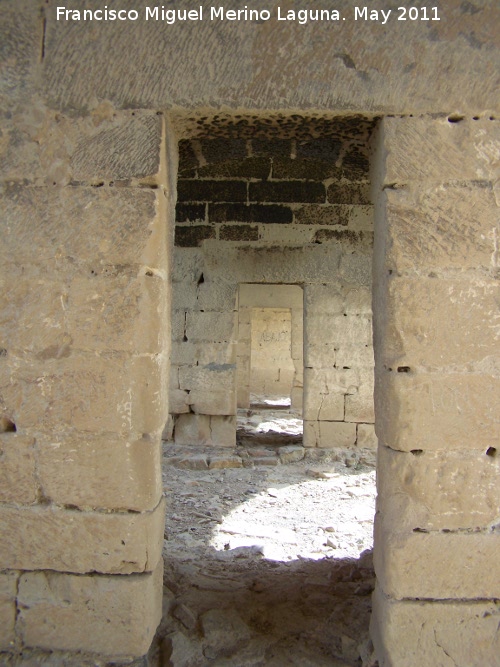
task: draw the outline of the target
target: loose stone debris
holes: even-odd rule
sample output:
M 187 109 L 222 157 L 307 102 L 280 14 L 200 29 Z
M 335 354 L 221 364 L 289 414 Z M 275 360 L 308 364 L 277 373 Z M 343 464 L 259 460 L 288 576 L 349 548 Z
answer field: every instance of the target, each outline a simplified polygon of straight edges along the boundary
M 295 665 L 299 667 L 365 667 L 374 664 L 368 631 L 374 576 L 372 564 L 372 531 L 375 502 L 375 473 L 373 453 L 336 450 L 312 453 L 299 446 L 240 448 L 235 451 L 210 450 L 176 453 L 174 444 L 165 443 L 164 492 L 170 500 L 165 531 L 164 615 L 148 663 L 177 667 L 219 666 L 246 667 Z M 261 464 L 262 459 L 273 459 L 276 465 Z

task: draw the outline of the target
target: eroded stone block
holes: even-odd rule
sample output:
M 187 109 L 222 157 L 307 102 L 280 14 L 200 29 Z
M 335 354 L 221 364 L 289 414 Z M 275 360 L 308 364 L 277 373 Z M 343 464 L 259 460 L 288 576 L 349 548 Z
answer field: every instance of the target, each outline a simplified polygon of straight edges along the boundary
M 373 598 L 373 612 L 371 626 L 371 635 L 380 667 L 396 667 L 400 665 L 410 667 L 457 665 L 494 665 L 497 661 L 500 650 L 500 640 L 498 629 L 500 610 L 498 602 L 477 600 L 452 602 L 393 600 L 385 595 L 381 588 L 377 586 Z
M 420 529 L 437 530 L 475 529 L 493 524 L 500 514 L 500 488 L 498 483 L 500 471 L 500 461 L 498 457 L 488 455 L 484 452 L 470 451 L 428 451 L 400 452 L 381 445 L 378 451 L 378 510 L 394 531 Z
M 106 513 L 66 510 L 51 506 L 13 507 L 6 506 L 0 507 L 0 530 L 3 535 L 8 535 L 10 539 L 0 542 L 0 561 L 7 569 L 32 570 L 50 569 L 64 572 L 83 573 L 96 572 L 116 574 L 126 574 L 151 571 L 156 567 L 161 555 L 163 541 L 164 501 L 152 511 L 143 513 Z
M 456 179 L 460 181 L 468 180 L 493 179 L 498 172 L 498 156 L 500 148 L 500 135 L 497 123 L 493 123 L 486 118 L 473 120 L 469 118 L 465 118 L 459 122 L 449 122 L 447 118 L 383 118 L 384 143 L 388 150 L 386 164 L 385 183 L 389 184 L 413 181 L 424 181 L 442 183 Z
M 86 575 L 78 576 L 53 572 L 30 572 L 22 574 L 19 585 L 19 599 L 20 611 L 18 626 L 22 640 L 26 646 L 57 650 L 83 651 L 118 657 L 139 657 L 147 652 L 161 618 L 163 562 L 161 558 L 151 573 L 124 576 Z
M 0 502 L 20 504 L 33 504 L 37 499 L 39 491 L 35 473 L 35 441 L 33 437 L 24 436 L 11 432 L 0 434 Z
M 376 432 L 380 441 L 395 449 L 407 451 L 414 450 L 473 449 L 486 451 L 490 447 L 497 448 L 500 434 L 497 400 L 499 389 L 499 379 L 493 375 L 465 374 L 435 374 L 406 372 L 406 368 L 402 367 L 400 373 L 395 370 L 388 372 L 380 369 L 375 379 Z
M 58 505 L 67 505 L 82 508 L 99 508 L 141 511 L 154 509 L 160 500 L 162 491 L 161 468 L 161 456 L 159 438 L 147 436 L 139 439 L 131 439 L 109 436 L 94 436 L 83 433 L 79 435 L 63 436 L 37 436 L 38 473 L 44 496 Z
M 492 184 L 485 182 L 476 182 L 466 186 L 450 184 L 435 186 L 430 185 L 390 190 L 385 190 L 386 202 L 386 233 L 387 237 L 385 263 L 387 268 L 400 272 L 416 270 L 428 271 L 446 269 L 496 269 L 494 252 L 496 236 L 498 232 L 498 208 Z
M 19 577 L 19 572 L 6 570 L 0 572 L 0 650 L 8 650 L 13 648 L 15 640 L 16 605 L 17 589 Z
M 500 597 L 500 563 L 497 556 L 500 545 L 500 533 L 491 532 L 488 528 L 482 532 L 395 532 L 394 528 L 386 522 L 385 517 L 376 512 L 374 536 L 375 543 L 374 562 L 377 578 L 384 592 L 396 599 L 413 598 L 425 598 L 438 600 L 463 599 L 490 599 Z

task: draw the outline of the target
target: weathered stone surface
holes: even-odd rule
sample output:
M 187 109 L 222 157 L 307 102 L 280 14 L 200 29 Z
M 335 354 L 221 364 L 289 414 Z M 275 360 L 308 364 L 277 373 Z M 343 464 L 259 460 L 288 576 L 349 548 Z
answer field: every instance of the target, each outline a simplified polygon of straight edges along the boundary
M 115 509 L 141 511 L 154 509 L 160 500 L 162 491 L 161 468 L 161 455 L 159 438 L 146 436 L 140 439 L 130 439 L 108 436 L 94 436 L 83 433 L 77 436 L 37 436 L 37 448 L 38 474 L 44 496 L 58 505 L 65 505 L 87 508 Z
M 179 376 L 180 388 L 189 391 L 202 387 L 206 391 L 219 391 L 223 390 L 230 391 L 234 389 L 236 370 L 234 364 L 221 364 L 211 363 L 204 366 L 179 366 Z
M 191 390 L 189 396 L 189 403 L 192 411 L 199 414 L 222 415 L 234 415 L 236 412 L 235 397 L 234 391 L 228 390 L 223 390 L 219 391 L 210 389 L 197 389 Z
M 168 288 L 164 277 L 137 265 L 89 264 L 78 266 L 72 261 L 53 260 L 43 265 L 6 264 L 0 280 L 0 325 L 4 347 L 9 351 L 26 350 L 35 353 L 40 360 L 68 356 L 74 350 L 119 350 L 131 352 L 160 352 L 168 349 L 169 339 L 166 323 L 169 309 Z
M 85 651 L 116 657 L 139 657 L 147 652 L 161 618 L 163 561 L 159 559 L 152 573 L 123 576 L 70 575 L 53 572 L 23 573 L 20 580 L 18 601 L 20 605 L 18 624 L 20 634 L 25 646 L 60 650 Z
M 186 413 L 190 412 L 189 401 L 189 394 L 187 391 L 178 389 L 170 389 L 169 396 L 169 410 L 171 414 L 179 414 Z
M 305 448 L 298 446 L 290 445 L 290 446 L 279 447 L 278 453 L 281 463 L 285 464 L 299 461 L 303 459 L 305 455 Z
M 238 456 L 210 456 L 209 469 L 241 468 L 243 465 L 242 459 Z
M 161 557 L 164 514 L 165 509 L 163 500 L 153 511 L 145 513 L 103 513 L 76 511 L 43 506 L 16 508 L 4 506 L 0 508 L 0 527 L 2 534 L 10 536 L 0 544 L 0 561 L 7 569 L 33 570 L 46 569 L 77 573 L 96 572 L 118 574 L 153 571 Z
M 375 380 L 375 392 L 376 430 L 379 440 L 391 448 L 407 451 L 414 450 L 473 449 L 485 451 L 490 447 L 497 448 L 500 432 L 497 401 L 499 389 L 498 377 L 473 373 L 465 374 L 440 374 L 401 372 L 389 372 L 380 370 Z
M 0 571 L 0 650 L 8 650 L 13 648 L 15 640 L 16 602 L 19 573 L 15 571 Z
M 373 372 L 364 373 L 357 392 L 345 396 L 345 420 L 351 422 L 360 422 L 373 423 L 375 420 L 373 393 Z
M 356 444 L 358 448 L 362 448 L 377 449 L 378 445 L 378 441 L 375 433 L 375 429 L 374 424 L 357 423 L 357 439 Z
M 443 183 L 452 180 L 488 180 L 496 178 L 499 166 L 500 134 L 498 124 L 493 122 L 486 117 L 475 119 L 465 118 L 459 122 L 449 122 L 447 117 L 439 118 L 385 118 L 383 122 L 384 142 L 388 149 L 385 175 L 384 179 L 386 184 L 399 184 L 411 181 L 425 181 Z
M 305 324 L 305 337 L 306 343 L 320 341 L 327 335 L 332 342 L 338 345 L 349 343 L 356 343 L 360 345 L 366 345 L 371 343 L 371 319 L 361 315 L 345 314 L 339 315 L 328 315 L 330 314 L 319 315 L 313 314 L 306 317 Z
M 356 424 L 339 421 L 308 421 L 304 420 L 304 446 L 309 447 L 332 448 L 349 448 L 353 447 L 356 441 Z
M 40 54 L 40 43 L 43 31 L 42 18 L 38 7 L 27 0 L 16 2 L 12 0 L 2 3 L 2 16 L 0 38 L 2 45 L 2 52 L 0 58 L 1 77 L 0 82 L 0 102 L 4 116 L 9 108 L 20 102 L 25 101 L 29 93 L 33 91 Z
M 124 22 L 118 31 L 111 31 L 112 53 L 110 58 L 108 24 L 95 22 L 92 31 L 82 31 L 77 21 L 56 21 L 54 5 L 48 12 L 44 83 L 48 96 L 55 105 L 85 108 L 94 99 L 110 99 L 116 107 L 161 108 L 174 106 L 213 107 L 282 108 L 285 92 L 288 108 L 341 109 L 369 109 L 381 113 L 419 113 L 447 109 L 486 109 L 495 107 L 498 84 L 494 27 L 498 22 L 498 9 L 490 3 L 479 5 L 474 14 L 457 2 L 445 7 L 429 33 L 429 21 L 397 21 L 396 12 L 390 29 L 380 30 L 379 22 L 354 20 L 354 1 L 340 8 L 343 21 L 310 21 L 304 26 L 295 21 L 278 21 L 275 11 L 271 20 L 249 26 L 246 21 L 213 21 L 200 40 L 200 22 L 175 22 L 166 35 L 162 21 L 143 20 Z M 156 56 L 163 52 L 166 62 L 175 62 L 178 66 L 167 72 Z M 137 61 L 142 63 L 141 76 L 134 78 L 129 75 Z M 212 61 L 221 64 L 211 75 L 208 66 Z M 415 54 L 426 51 L 427 59 L 415 60 Z M 397 34 L 398 57 L 394 58 L 394 41 Z M 107 68 L 100 67 L 105 55 L 109 59 Z M 137 8 L 130 0 L 122 7 Z M 184 2 L 177 7 L 191 9 L 191 5 Z M 253 8 L 268 8 L 263 1 Z M 309 75 L 315 71 L 314 86 Z M 233 2 L 227 8 L 240 6 Z M 354 65 L 346 67 L 346 59 Z
M 322 369 L 304 368 L 304 396 L 303 419 L 308 420 L 344 420 L 344 396 L 354 384 L 348 373 L 341 373 L 334 369 Z
M 498 206 L 492 184 L 480 181 L 468 185 L 452 184 L 435 186 L 429 185 L 419 187 L 413 186 L 401 189 L 386 190 L 387 249 L 385 259 L 386 268 L 400 272 L 411 271 L 426 271 L 448 269 L 477 269 L 496 270 L 495 239 L 498 232 Z
M 392 278 L 388 280 L 385 298 L 386 315 L 378 319 L 378 335 L 380 359 L 383 364 L 394 367 L 399 365 L 431 367 L 435 368 L 451 365 L 463 365 L 481 361 L 496 350 L 500 353 L 500 347 L 495 319 L 500 307 L 498 282 L 486 279 L 450 280 L 434 278 Z
M 36 501 L 38 494 L 38 485 L 35 474 L 35 441 L 33 437 L 22 436 L 15 433 L 1 433 L 0 438 L 0 502 L 20 504 L 30 504 Z
M 174 432 L 174 439 L 176 444 L 181 445 L 194 445 L 211 444 L 210 415 L 197 415 L 190 413 L 188 414 L 182 414 L 177 417 L 175 421 Z
M 416 528 L 435 530 L 473 529 L 494 524 L 500 514 L 500 488 L 498 483 L 500 471 L 500 459 L 475 451 L 429 451 L 411 453 L 396 451 L 381 445 L 378 451 L 378 510 L 383 516 L 385 523 L 395 531 L 410 530 Z
M 56 427 L 68 427 L 88 432 L 143 433 L 154 433 L 163 429 L 167 416 L 166 377 L 166 358 L 160 355 L 133 357 L 119 355 L 98 357 L 99 362 L 93 354 L 80 354 L 58 359 L 54 349 L 54 358 L 36 362 L 6 357 L 8 364 L 0 376 L 0 407 L 4 403 L 6 410 L 18 427 L 49 431 Z
M 156 114 L 129 119 L 113 127 L 106 127 L 112 123 L 100 127 L 99 131 L 88 137 L 83 137 L 77 144 L 71 159 L 71 167 L 74 180 L 85 180 L 97 178 L 108 179 L 116 179 L 139 178 L 156 174 L 159 169 L 161 133 L 161 120 Z
M 213 363 L 221 365 L 224 364 L 234 364 L 236 360 L 236 344 L 233 342 L 211 343 L 191 343 L 188 341 L 172 341 L 171 363 L 174 365 L 192 365 L 193 360 L 197 360 L 203 366 Z
M 97 269 L 102 264 L 145 264 L 151 267 L 164 267 L 166 240 L 162 226 L 156 219 L 157 210 L 156 203 L 158 191 L 134 188 L 88 188 L 84 187 L 56 188 L 31 188 L 14 186 L 4 188 L 2 195 L 2 208 L 4 212 L 4 226 L 0 256 L 4 262 L 33 262 L 32 248 L 37 247 L 36 259 L 38 263 L 51 260 L 55 257 L 66 258 L 94 263 Z
M 203 312 L 189 311 L 186 317 L 186 334 L 188 341 L 195 343 L 198 342 L 213 342 L 232 341 L 235 337 L 235 317 L 233 312 Z
M 214 446 L 235 447 L 236 443 L 236 416 L 221 416 L 215 415 L 210 417 L 211 442 Z
M 396 599 L 413 598 L 423 598 L 439 600 L 462 599 L 490 599 L 500 597 L 500 564 L 497 556 L 500 545 L 500 534 L 493 532 L 395 532 L 392 526 L 377 512 L 375 519 L 374 538 L 375 542 L 374 561 L 375 569 L 378 580 L 385 593 Z
M 373 613 L 371 627 L 371 634 L 380 667 L 395 667 L 401 665 L 408 667 L 421 667 L 427 665 L 446 667 L 453 665 L 495 665 L 500 651 L 500 637 L 498 631 L 500 609 L 497 601 L 461 601 L 453 602 L 395 601 L 385 596 L 382 589 L 378 586 L 373 597 Z

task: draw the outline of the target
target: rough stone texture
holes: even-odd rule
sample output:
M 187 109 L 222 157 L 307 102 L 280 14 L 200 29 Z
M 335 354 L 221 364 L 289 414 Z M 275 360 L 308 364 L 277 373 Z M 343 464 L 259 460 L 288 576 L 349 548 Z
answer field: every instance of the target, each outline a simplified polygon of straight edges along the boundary
M 357 426 L 357 441 L 356 443 L 359 448 L 364 448 L 377 449 L 378 445 L 378 441 L 375 432 L 375 428 L 373 424 L 368 424 L 359 423 Z
M 500 128 L 485 117 L 473 119 L 465 118 L 458 122 L 451 122 L 446 118 L 437 119 L 431 122 L 426 118 L 387 118 L 384 122 L 384 130 L 387 144 L 391 146 L 385 176 L 386 182 L 401 184 L 411 181 L 421 181 L 442 183 L 443 179 L 450 180 L 487 180 L 494 179 L 498 171 L 498 153 L 500 145 Z
M 468 451 L 415 451 L 411 453 L 395 451 L 380 444 L 378 452 L 378 510 L 384 518 L 384 522 L 397 532 L 419 528 L 429 530 L 448 530 L 471 529 L 493 525 L 500 514 L 500 490 L 498 482 L 500 471 L 499 457 L 489 456 L 484 452 Z
M 15 433 L 0 434 L 0 503 L 30 504 L 36 502 L 39 490 L 35 472 L 35 440 L 31 437 L 21 436 Z
M 59 505 L 66 505 L 84 508 L 116 509 L 142 511 L 155 509 L 162 493 L 160 450 L 159 438 L 146 435 L 139 439 L 130 439 L 107 436 L 92 436 L 83 433 L 77 436 L 61 438 L 45 436 L 37 437 L 37 470 L 44 497 Z
M 384 323 L 379 352 L 380 358 L 385 365 L 394 369 L 398 366 L 423 367 L 466 367 L 471 364 L 477 364 L 490 355 L 498 346 L 498 327 L 490 322 L 490 317 L 499 310 L 500 300 L 497 281 L 483 278 L 455 279 L 419 278 L 394 278 L 388 281 L 387 304 L 390 313 Z M 434 313 L 439 313 L 439 321 L 434 318 Z M 446 327 L 442 326 L 441 321 L 446 322 Z M 454 332 L 453 338 L 448 334 Z
M 82 573 L 94 572 L 120 574 L 151 571 L 156 567 L 161 555 L 165 507 L 163 501 L 150 513 L 104 513 L 77 511 L 41 506 L 21 508 L 0 506 L 0 527 L 3 535 L 9 535 L 9 540 L 3 540 L 0 546 L 0 560 L 7 569 L 33 570 L 50 569 L 63 572 Z
M 386 268 L 399 272 L 417 270 L 439 271 L 445 269 L 473 269 L 496 270 L 498 261 L 495 251 L 495 239 L 498 232 L 497 202 L 493 185 L 487 181 L 472 181 L 437 185 L 418 184 L 386 191 L 388 245 L 385 260 Z
M 381 113 L 419 113 L 447 109 L 488 109 L 495 105 L 498 86 L 494 28 L 499 19 L 497 6 L 490 2 L 481 3 L 474 12 L 460 2 L 453 2 L 442 8 L 440 21 L 397 21 L 397 11 L 383 30 L 378 22 L 354 20 L 354 2 L 349 2 L 340 9 L 345 21 L 310 21 L 304 26 L 295 21 L 278 21 L 276 12 L 271 20 L 259 24 L 242 21 L 209 21 L 177 22 L 165 31 L 162 21 L 125 22 L 117 32 L 105 23 L 94 25 L 92 31 L 82 31 L 78 23 L 55 21 L 55 7 L 50 7 L 48 14 L 44 86 L 54 105 L 84 108 L 96 98 L 109 99 L 118 107 L 160 108 L 187 105 L 193 108 L 214 105 L 265 109 L 282 107 L 284 99 L 288 108 L 366 109 Z M 130 72 L 138 61 L 142 63 L 141 77 L 131 77 Z M 259 0 L 251 9 L 270 8 L 264 1 Z M 176 63 L 167 73 L 162 62 Z M 108 67 L 101 68 L 104 52 L 108 58 Z M 415 54 L 424 51 L 426 59 L 415 60 Z M 189 3 L 183 2 L 175 8 L 192 8 Z M 156 57 L 159 51 L 165 55 L 161 64 Z M 130 0 L 121 6 L 137 8 Z M 212 63 L 220 63 L 220 67 L 212 69 Z M 227 8 L 240 6 L 232 2 Z M 308 74 L 315 71 L 314 81 Z
M 13 648 L 15 640 L 16 602 L 19 573 L 15 571 L 0 571 L 0 650 L 8 650 Z
M 136 433 L 155 433 L 163 428 L 166 418 L 165 380 L 167 360 L 164 355 L 138 356 L 132 357 L 122 354 L 96 356 L 90 353 L 76 353 L 59 359 L 55 349 L 51 357 L 44 361 L 26 358 L 20 359 L 8 356 L 0 368 L 0 405 L 20 429 L 42 429 L 49 433 L 53 427 L 76 429 L 93 433 L 110 432 L 127 434 Z
M 379 583 L 386 594 L 396 599 L 415 598 L 434 600 L 469 599 L 490 599 L 500 597 L 500 566 L 497 556 L 500 545 L 500 533 L 486 529 L 482 532 L 471 531 L 457 532 L 397 532 L 389 522 L 389 517 L 376 512 L 374 536 L 378 546 L 374 554 L 375 570 Z
M 384 595 L 382 589 L 377 588 L 373 597 L 374 613 L 372 617 L 371 633 L 380 667 L 420 667 L 424 665 L 432 665 L 436 667 L 448 667 L 454 665 L 497 665 L 500 649 L 500 637 L 498 631 L 498 626 L 500 611 L 497 601 L 451 601 L 430 603 L 423 601 L 394 601 Z
M 3 262 L 9 263 L 34 261 L 29 249 L 37 247 L 36 263 L 49 262 L 55 257 L 68 258 L 96 265 L 96 269 L 102 264 L 144 264 L 154 266 L 164 261 L 164 243 L 158 244 L 153 229 L 155 225 L 157 192 L 153 190 L 133 188 L 88 188 L 84 187 L 56 188 L 30 188 L 15 185 L 2 188 L 2 208 L 4 212 L 4 228 L 0 256 Z
M 339 421 L 308 421 L 304 420 L 304 446 L 309 447 L 332 448 L 352 448 L 356 441 L 356 424 Z
M 490 366 L 485 364 L 485 374 L 479 372 L 463 374 L 443 374 L 400 372 L 381 372 L 376 383 L 375 406 L 377 417 L 376 430 L 379 440 L 392 448 L 408 451 L 415 449 L 433 450 L 448 449 L 473 449 L 485 451 L 490 447 L 497 447 L 500 431 L 496 397 L 499 391 L 499 378 L 488 373 Z M 496 373 L 496 361 L 494 357 L 491 361 L 491 368 Z
M 152 573 L 121 576 L 70 575 L 51 572 L 23 573 L 20 579 L 18 600 L 21 611 L 16 625 L 21 638 L 27 647 L 78 651 L 91 649 L 93 653 L 124 658 L 143 656 L 147 651 L 161 618 L 163 560 L 159 559 Z

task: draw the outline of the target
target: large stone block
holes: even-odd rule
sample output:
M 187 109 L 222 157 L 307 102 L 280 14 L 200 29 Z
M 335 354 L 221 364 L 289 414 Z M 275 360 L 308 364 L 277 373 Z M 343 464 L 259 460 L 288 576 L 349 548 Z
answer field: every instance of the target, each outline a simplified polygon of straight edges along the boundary
M 0 255 L 3 262 L 33 262 L 33 248 L 36 247 L 36 260 L 39 264 L 57 258 L 70 258 L 96 265 L 96 270 L 103 264 L 142 264 L 152 268 L 159 267 L 163 269 L 167 262 L 165 224 L 157 216 L 157 199 L 159 190 L 122 187 L 118 188 L 102 187 L 30 188 L 17 186 L 5 187 L 2 194 L 3 224 L 2 244 Z
M 423 665 L 436 667 L 497 665 L 500 652 L 500 636 L 498 632 L 500 609 L 498 602 L 485 600 L 433 602 L 412 600 L 400 601 L 393 600 L 385 595 L 381 588 L 377 586 L 373 598 L 373 612 L 371 624 L 371 635 L 380 667 L 422 667 Z
M 297 39 L 297 21 L 276 21 L 276 15 L 261 24 L 239 21 L 213 20 L 203 40 L 199 38 L 200 21 L 177 22 L 165 32 L 162 20 L 143 20 L 143 10 L 129 0 L 122 7 L 139 9 L 138 21 L 124 21 L 112 35 L 112 51 L 110 55 L 109 26 L 107 22 L 93 21 L 92 30 L 83 31 L 78 21 L 56 21 L 56 5 L 48 8 L 44 69 L 44 90 L 56 108 L 88 108 L 95 99 L 108 99 L 117 107 L 142 108 L 181 108 L 189 102 L 190 107 L 269 109 L 283 108 L 283 95 L 289 109 L 319 109 L 345 113 L 346 109 L 376 110 L 377 114 L 421 114 L 449 109 L 470 111 L 495 108 L 497 101 L 496 45 L 494 28 L 499 20 L 497 4 L 481 3 L 473 13 L 459 2 L 438 10 L 439 21 L 398 21 L 396 9 L 391 16 L 391 30 L 380 30 L 380 21 L 354 20 L 354 0 L 340 6 L 342 21 L 311 21 L 300 27 L 306 40 Z M 138 62 L 142 64 L 140 77 L 129 76 Z M 211 61 L 220 64 L 213 73 L 207 69 Z M 184 0 L 176 8 L 191 9 L 192 5 Z M 176 67 L 165 70 L 164 62 L 176 62 Z M 427 59 L 417 59 L 414 54 L 427 52 Z M 391 57 L 397 38 L 398 58 Z M 334 44 L 331 39 L 332 29 L 336 30 Z M 429 40 L 429 24 L 434 32 Z M 361 65 L 366 76 L 359 75 Z M 267 8 L 263 2 L 256 9 Z M 209 21 L 206 11 L 202 19 Z
M 37 499 L 39 491 L 35 467 L 36 466 L 35 441 L 33 437 L 22 436 L 12 432 L 0 434 L 0 502 L 6 503 L 25 504 L 34 503 Z
M 153 511 L 142 513 L 107 513 L 66 510 L 51 506 L 42 506 L 18 508 L 4 506 L 0 508 L 0 525 L 1 533 L 10 537 L 0 542 L 0 561 L 7 569 L 32 570 L 50 569 L 64 572 L 83 573 L 95 572 L 117 574 L 126 574 L 153 571 L 160 560 L 163 541 L 165 506 L 163 500 Z
M 362 448 L 377 449 L 378 445 L 378 441 L 375 432 L 374 424 L 357 423 L 357 439 L 356 443 L 357 447 Z
M 81 181 L 101 178 L 105 180 L 139 178 L 156 175 L 159 171 L 161 143 L 161 118 L 156 115 L 139 115 L 132 118 L 122 115 L 119 119 L 115 118 L 100 123 L 94 132 L 86 132 L 87 136 L 82 136 L 77 139 L 75 148 L 71 158 L 71 170 L 74 180 Z
M 384 314 L 378 317 L 378 346 L 380 363 L 393 367 L 399 365 L 431 367 L 477 363 L 496 352 L 500 355 L 498 314 L 500 306 L 498 283 L 492 280 L 478 278 L 449 280 L 433 278 L 392 278 L 387 281 Z
M 190 413 L 177 416 L 174 427 L 174 440 L 177 445 L 206 445 L 211 444 L 210 415 L 198 415 Z
M 19 573 L 15 571 L 0 571 L 0 650 L 9 650 L 14 648 L 15 640 L 15 625 L 17 612 L 16 605 L 17 590 L 19 577 Z
M 161 558 L 152 573 L 123 576 L 70 575 L 53 572 L 23 573 L 20 580 L 18 600 L 20 608 L 18 622 L 19 634 L 25 646 L 52 650 L 81 651 L 118 658 L 142 656 L 147 652 L 161 618 L 163 562 Z
M 236 416 L 210 416 L 211 444 L 217 447 L 219 446 L 226 447 L 236 447 Z
M 354 446 L 356 442 L 356 424 L 339 421 L 312 421 L 304 420 L 303 424 L 304 434 L 303 432 L 304 447 L 334 448 L 349 448 Z
M 500 435 L 500 422 L 498 410 L 499 379 L 493 375 L 465 374 L 440 374 L 401 372 L 390 372 L 380 369 L 375 377 L 375 396 L 376 430 L 379 440 L 392 448 L 407 451 L 414 450 L 473 449 L 486 451 L 490 447 L 497 448 Z
M 234 340 L 236 336 L 236 320 L 235 313 L 231 312 L 217 312 L 189 311 L 186 316 L 186 334 L 188 341 L 193 343 L 200 342 L 207 342 L 214 343 Z
M 52 261 L 42 265 L 6 264 L 0 278 L 0 328 L 3 347 L 9 350 L 34 352 L 40 360 L 67 356 L 74 350 L 121 350 L 131 352 L 159 352 L 168 349 L 169 341 L 167 321 L 169 308 L 167 283 L 162 276 L 135 265 L 75 266 L 74 262 Z
M 187 413 L 190 411 L 189 402 L 189 393 L 186 391 L 178 389 L 170 389 L 169 394 L 169 410 L 170 414 L 178 414 Z
M 331 282 L 337 275 L 342 249 L 338 244 L 313 244 L 287 247 L 280 243 L 269 246 L 240 248 L 231 246 L 224 249 L 224 259 L 223 268 L 225 280 L 240 283 L 261 283 L 265 282 L 297 284 Z M 221 268 L 220 244 L 208 240 L 204 245 L 205 268 L 204 272 L 205 280 L 215 279 L 220 274 Z
M 236 369 L 234 364 L 218 364 L 212 363 L 205 366 L 181 366 L 179 369 L 179 376 L 180 388 L 185 390 L 222 391 L 234 392 L 236 373 Z
M 304 399 L 303 418 L 308 421 L 331 420 L 341 421 L 344 417 L 344 395 L 354 386 L 355 378 L 350 376 L 348 372 L 341 373 L 336 369 L 322 369 L 304 368 Z
M 228 283 L 219 280 L 217 281 L 206 281 L 197 286 L 197 308 L 209 311 L 233 311 L 237 309 L 237 297 L 238 289 L 236 284 Z
M 411 453 L 396 451 L 382 445 L 378 449 L 377 481 L 378 489 L 378 510 L 384 518 L 384 522 L 395 531 L 412 530 L 418 528 L 428 530 L 443 530 L 474 529 L 494 524 L 500 514 L 500 463 L 497 457 L 474 451 L 427 451 Z
M 336 364 L 337 368 L 355 368 L 367 374 L 371 373 L 373 376 L 374 358 L 373 344 L 369 343 L 354 344 L 348 343 L 342 343 L 337 345 L 335 354 Z M 373 378 L 372 383 L 373 386 Z
M 189 396 L 189 401 L 192 411 L 199 414 L 220 415 L 233 415 L 236 413 L 235 394 L 234 390 L 216 390 L 200 388 L 191 390 Z
M 417 271 L 427 272 L 445 269 L 472 269 L 497 270 L 496 241 L 498 230 L 498 207 L 493 188 L 491 184 L 482 181 L 465 185 L 448 184 L 436 186 L 430 185 L 391 190 L 386 188 L 385 231 L 386 243 L 385 268 L 401 273 Z
M 82 433 L 78 435 L 63 436 L 37 436 L 37 470 L 44 497 L 61 506 L 70 506 L 85 509 L 97 508 L 142 511 L 154 509 L 160 500 L 162 492 L 161 465 L 161 455 L 159 437 L 144 436 L 139 439 L 120 438 L 112 435 L 98 436 Z
M 28 0 L 15 1 L 8 0 L 2 3 L 1 11 L 2 15 L 0 35 L 0 41 L 2 45 L 2 52 L 0 58 L 0 104 L 6 116 L 8 109 L 19 103 L 25 102 L 28 96 L 35 88 L 37 69 L 39 63 L 41 43 L 43 28 L 42 16 L 38 7 Z
M 167 415 L 166 376 L 166 358 L 161 355 L 134 357 L 119 354 L 98 356 L 81 353 L 58 359 L 54 352 L 55 357 L 44 362 L 7 357 L 0 378 L 0 404 L 18 428 L 50 431 L 54 428 L 69 428 L 87 432 L 154 433 L 162 429 Z
M 489 599 L 500 597 L 500 563 L 498 557 L 498 551 L 500 547 L 500 533 L 487 530 L 483 532 L 395 532 L 394 527 L 377 511 L 375 518 L 374 539 L 375 543 L 374 562 L 377 578 L 384 592 L 396 599 L 413 598 L 425 598 L 438 600 Z
M 362 315 L 345 314 L 341 315 L 310 315 L 305 317 L 305 337 L 306 345 L 319 342 L 324 342 L 326 338 L 336 345 L 349 344 L 370 345 L 372 338 L 371 319 Z
M 449 122 L 446 117 L 440 118 L 385 118 L 383 122 L 384 144 L 387 151 L 385 179 L 385 184 L 400 184 L 412 181 L 423 181 L 443 183 L 453 180 L 489 180 L 495 178 L 499 167 L 498 157 L 500 150 L 500 134 L 498 123 L 491 122 L 488 118 L 476 119 L 465 118 L 459 122 Z
M 373 373 L 361 373 L 360 384 L 357 392 L 345 396 L 345 420 L 352 422 L 360 422 L 371 423 L 375 422 L 373 388 Z

